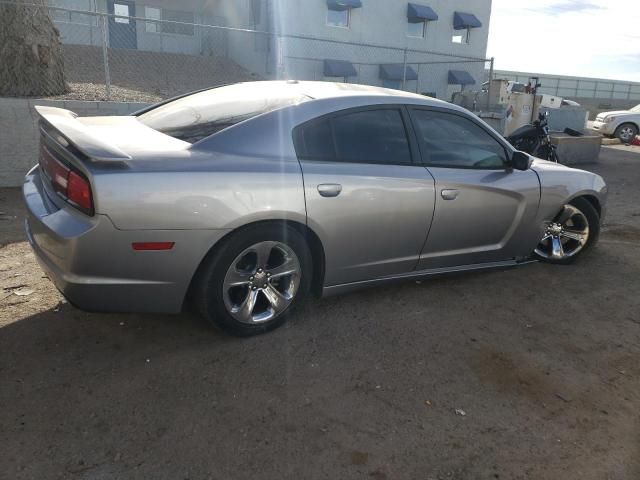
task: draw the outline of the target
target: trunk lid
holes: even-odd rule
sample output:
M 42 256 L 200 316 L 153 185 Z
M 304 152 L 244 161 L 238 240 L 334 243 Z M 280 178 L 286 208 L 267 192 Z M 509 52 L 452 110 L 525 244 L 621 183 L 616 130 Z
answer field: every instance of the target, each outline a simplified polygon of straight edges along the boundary
M 133 116 L 78 117 L 74 112 L 60 108 L 36 106 L 36 110 L 41 119 L 41 124 L 44 128 L 44 132 L 54 141 L 66 149 L 70 145 L 84 156 L 83 161 L 96 162 L 125 162 L 132 159 L 137 154 L 142 153 L 163 152 L 184 150 L 190 147 L 189 143 L 171 137 L 144 125 Z
M 38 162 L 40 167 L 42 184 L 49 198 L 59 208 L 69 204 L 89 215 L 94 214 L 96 197 L 94 177 L 100 170 L 129 169 L 137 156 L 153 157 L 154 153 L 165 153 L 188 149 L 192 144 L 167 136 L 144 125 L 133 116 L 95 117 L 78 117 L 75 113 L 68 110 L 52 107 L 35 106 L 35 110 L 40 117 L 40 146 Z

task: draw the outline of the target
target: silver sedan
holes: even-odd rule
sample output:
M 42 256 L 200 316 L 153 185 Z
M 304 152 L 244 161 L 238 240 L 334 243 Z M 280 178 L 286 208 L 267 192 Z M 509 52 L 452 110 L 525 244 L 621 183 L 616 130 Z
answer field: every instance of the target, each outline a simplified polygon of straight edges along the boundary
M 420 95 L 359 85 L 288 81 L 244 83 L 201 91 L 155 105 L 132 116 L 81 118 L 66 110 L 39 106 L 41 141 L 39 163 L 25 177 L 24 196 L 29 211 L 25 231 L 43 269 L 70 302 L 85 310 L 176 313 L 192 305 L 208 320 L 234 334 L 249 335 L 277 328 L 308 296 L 341 293 L 361 287 L 452 272 L 513 266 L 536 259 L 557 263 L 569 263 L 596 243 L 606 200 L 606 185 L 600 176 L 540 160 L 516 151 L 485 123 L 462 108 Z

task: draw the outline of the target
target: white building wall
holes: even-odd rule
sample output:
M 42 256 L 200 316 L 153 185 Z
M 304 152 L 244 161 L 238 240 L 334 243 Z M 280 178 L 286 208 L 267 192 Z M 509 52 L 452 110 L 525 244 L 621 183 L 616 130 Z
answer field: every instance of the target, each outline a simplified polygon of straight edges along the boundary
M 280 77 L 319 80 L 342 80 L 324 78 L 323 59 L 346 60 L 352 62 L 358 72 L 358 76 L 347 78 L 349 82 L 382 85 L 378 66 L 387 63 L 402 64 L 405 60 L 419 75 L 418 81 L 407 81 L 404 89 L 421 93 L 434 91 L 439 98 L 450 99 L 452 92 L 459 90 L 461 86 L 449 86 L 447 79 L 449 70 L 466 70 L 475 78 L 477 87 L 483 82 L 485 62 L 461 63 L 462 58 L 484 59 L 486 53 L 492 0 L 419 0 L 413 2 L 429 6 L 440 16 L 437 21 L 428 22 L 425 38 L 412 38 L 407 35 L 407 0 L 362 0 L 362 8 L 352 9 L 349 28 L 327 26 L 327 0 L 188 0 L 178 3 L 172 0 L 141 0 L 136 2 L 136 16 L 145 18 L 145 6 L 194 12 L 194 22 L 267 32 L 276 32 L 282 40 L 277 42 L 274 35 L 196 27 L 193 35 L 148 32 L 143 21 L 136 22 L 137 49 L 197 55 L 225 55 L 260 78 Z M 101 31 L 98 25 L 68 24 L 57 18 L 57 24 L 63 33 L 63 42 L 101 46 Z M 452 44 L 454 11 L 474 14 L 482 23 L 482 27 L 470 30 L 470 43 Z M 106 11 L 107 0 L 50 0 L 52 4 L 81 9 Z M 318 40 L 301 39 L 295 37 L 311 37 Z

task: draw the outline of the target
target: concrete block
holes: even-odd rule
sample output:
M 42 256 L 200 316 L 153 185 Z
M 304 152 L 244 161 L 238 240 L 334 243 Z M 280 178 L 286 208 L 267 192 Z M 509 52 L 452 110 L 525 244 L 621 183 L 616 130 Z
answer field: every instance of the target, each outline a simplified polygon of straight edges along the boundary
M 601 148 L 601 136 L 587 135 L 579 137 L 575 137 L 564 134 L 551 134 L 551 143 L 557 146 L 557 151 L 560 163 L 567 165 L 575 165 L 593 163 L 597 163 Z
M 82 116 L 103 115 L 107 114 L 110 108 L 119 115 L 130 113 L 143 107 L 147 104 L 66 100 L 52 100 L 17 98 L 0 98 L 0 187 L 13 187 L 21 185 L 24 176 L 30 168 L 37 163 L 39 143 L 39 134 L 37 126 L 38 117 L 34 109 L 35 105 L 42 105 L 68 109 Z M 102 105 L 104 102 L 111 105 Z
M 129 111 L 129 113 L 133 113 L 149 106 L 151 104 L 145 103 L 128 103 Z

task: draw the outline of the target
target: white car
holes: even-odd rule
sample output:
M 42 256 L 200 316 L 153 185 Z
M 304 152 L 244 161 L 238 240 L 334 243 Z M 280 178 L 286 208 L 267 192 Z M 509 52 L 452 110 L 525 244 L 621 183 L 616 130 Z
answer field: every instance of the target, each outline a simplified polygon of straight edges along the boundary
M 624 143 L 630 143 L 640 131 L 640 104 L 627 111 L 613 111 L 600 113 L 596 118 L 592 128 L 596 131 L 607 136 L 614 136 L 618 138 Z

